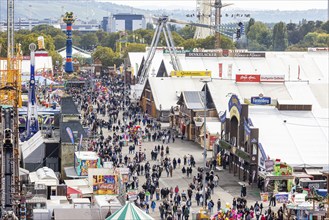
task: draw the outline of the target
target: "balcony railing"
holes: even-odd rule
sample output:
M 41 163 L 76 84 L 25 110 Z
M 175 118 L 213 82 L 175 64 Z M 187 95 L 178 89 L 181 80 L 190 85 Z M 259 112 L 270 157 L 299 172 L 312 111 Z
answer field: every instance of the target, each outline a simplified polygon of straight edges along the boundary
M 219 144 L 222 149 L 228 150 L 244 160 L 248 162 L 252 161 L 251 160 L 251 159 L 250 155 L 246 152 L 242 150 L 236 148 L 235 150 L 234 148 L 236 147 L 227 142 L 223 140 L 221 140 L 220 139 Z M 234 149 L 235 152 L 233 152 L 233 149 Z

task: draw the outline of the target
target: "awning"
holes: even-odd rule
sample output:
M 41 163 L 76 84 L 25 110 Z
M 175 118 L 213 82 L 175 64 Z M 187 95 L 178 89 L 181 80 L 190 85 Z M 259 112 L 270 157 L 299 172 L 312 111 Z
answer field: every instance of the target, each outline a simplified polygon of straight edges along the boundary
M 320 171 L 323 169 L 305 169 L 305 172 L 310 175 L 315 176 L 313 175 L 318 175 L 322 176 L 323 175 Z
M 301 178 L 308 178 L 313 179 L 313 176 L 307 174 L 302 172 L 294 172 L 293 175 L 294 177 Z
M 67 187 L 67 196 L 71 196 L 69 195 L 74 194 L 82 195 L 81 191 L 77 189 L 71 187 Z
M 133 203 L 127 202 L 127 204 L 117 211 L 113 213 L 110 217 L 106 218 L 106 220 L 117 220 L 125 219 L 144 220 L 154 220 L 154 218 L 153 218 L 135 205 Z

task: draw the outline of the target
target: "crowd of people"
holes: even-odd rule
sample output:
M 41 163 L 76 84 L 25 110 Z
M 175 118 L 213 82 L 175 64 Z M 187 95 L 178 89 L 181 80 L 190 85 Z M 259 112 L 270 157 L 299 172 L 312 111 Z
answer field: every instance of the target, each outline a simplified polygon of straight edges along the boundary
M 219 185 L 219 176 L 215 173 L 216 160 L 207 162 L 206 170 L 200 167 L 196 167 L 196 162 L 193 155 L 187 154 L 183 156 L 170 154 L 170 144 L 175 142 L 176 135 L 172 130 L 162 128 L 160 124 L 146 113 L 143 113 L 137 103 L 132 101 L 129 96 L 131 86 L 124 84 L 123 77 L 101 78 L 91 86 L 80 88 L 71 88 L 69 92 L 80 110 L 83 125 L 89 127 L 91 138 L 86 150 L 97 152 L 103 163 L 111 161 L 114 167 L 124 167 L 129 168 L 129 177 L 125 185 L 126 191 L 138 190 L 137 199 L 133 202 L 147 213 L 158 211 L 160 220 L 172 220 L 191 219 L 191 207 L 193 203 L 200 207 L 206 207 L 209 214 L 215 215 L 217 219 L 283 219 L 281 212 L 275 213 L 269 208 L 265 213 L 262 203 L 257 203 L 249 207 L 247 203 L 245 187 L 241 191 L 241 197 L 233 200 L 231 204 L 222 207 L 220 199 L 214 201 L 213 197 L 215 190 Z M 161 186 L 160 182 L 161 178 L 172 178 L 175 170 L 179 171 L 188 181 L 187 190 L 183 190 L 181 186 L 171 187 Z M 141 143 L 146 141 L 154 143 L 154 147 L 149 155 Z M 123 146 L 129 149 L 128 154 L 123 154 Z M 205 183 L 205 191 L 203 191 L 203 183 Z

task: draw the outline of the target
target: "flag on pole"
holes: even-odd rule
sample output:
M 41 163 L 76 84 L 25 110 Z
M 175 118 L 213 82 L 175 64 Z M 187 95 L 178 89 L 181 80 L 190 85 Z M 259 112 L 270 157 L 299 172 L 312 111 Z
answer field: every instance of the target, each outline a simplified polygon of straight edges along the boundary
M 74 143 L 74 138 L 73 133 L 70 127 L 66 127 L 66 129 L 68 136 L 69 136 L 72 143 L 73 145 Z
M 80 153 L 81 145 L 82 147 L 83 134 L 81 134 L 79 144 L 78 150 Z

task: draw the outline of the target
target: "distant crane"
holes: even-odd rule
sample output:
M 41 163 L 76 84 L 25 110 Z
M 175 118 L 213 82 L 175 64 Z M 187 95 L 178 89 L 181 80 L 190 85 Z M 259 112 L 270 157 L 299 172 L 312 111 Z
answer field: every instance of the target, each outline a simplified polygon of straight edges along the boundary
M 221 0 L 215 0 L 214 4 L 212 1 L 206 0 L 197 0 L 197 11 L 198 23 L 206 25 L 210 25 L 210 26 L 214 24 L 215 27 L 220 27 L 221 23 L 221 8 L 229 6 L 234 4 L 232 3 L 225 3 L 223 4 Z M 194 38 L 198 39 L 200 38 L 204 38 L 211 35 L 211 30 L 207 28 L 201 27 L 197 27 L 194 37 Z M 215 49 L 220 49 L 220 38 L 221 34 L 219 31 L 215 31 Z M 215 10 L 215 17 L 214 15 L 215 22 L 212 22 L 213 15 L 212 14 L 212 8 L 216 9 Z
M 1 178 L 0 182 L 1 198 L 0 202 L 1 214 L 0 219 L 17 219 L 16 214 L 18 213 L 18 209 L 15 197 L 20 195 L 19 172 L 18 122 L 18 107 L 22 106 L 21 95 L 21 65 L 22 55 L 20 49 L 20 45 L 16 45 L 16 56 L 14 52 L 14 0 L 7 0 L 7 55 L 5 67 L 0 66 L 0 113 L 0 124 L 1 122 L 0 131 L 3 134 L 1 139 L 0 148 L 1 155 L 0 159 L 1 163 L 0 170 Z

